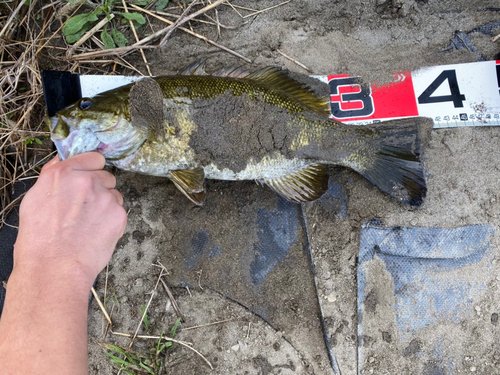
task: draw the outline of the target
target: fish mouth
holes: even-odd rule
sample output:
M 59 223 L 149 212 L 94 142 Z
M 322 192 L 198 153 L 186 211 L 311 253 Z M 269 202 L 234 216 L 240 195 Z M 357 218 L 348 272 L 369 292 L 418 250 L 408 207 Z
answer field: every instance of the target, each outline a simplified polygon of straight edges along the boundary
M 51 131 L 51 139 L 55 145 L 58 152 L 59 158 L 61 161 L 78 154 L 98 150 L 99 145 L 102 147 L 101 143 L 91 131 L 87 130 L 81 130 L 67 125 L 70 121 L 66 117 L 58 115 L 51 118 L 46 115 L 45 120 Z
M 63 141 L 68 137 L 61 134 L 59 134 L 55 131 L 60 120 L 59 116 L 54 116 L 50 117 L 45 115 L 44 120 L 50 130 L 51 135 L 50 137 L 52 141 L 55 145 L 58 152 L 59 158 L 61 160 L 66 160 L 69 156 L 69 152 L 68 141 Z

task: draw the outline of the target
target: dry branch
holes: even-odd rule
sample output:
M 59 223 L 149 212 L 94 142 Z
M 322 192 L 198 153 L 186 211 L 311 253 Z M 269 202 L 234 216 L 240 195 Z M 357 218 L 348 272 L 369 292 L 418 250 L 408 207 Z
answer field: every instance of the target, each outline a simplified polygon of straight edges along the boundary
M 232 50 L 213 41 L 201 35 L 183 27 L 177 27 L 181 30 L 202 40 L 236 56 L 250 63 L 253 61 Z M 155 14 L 151 12 L 134 5 L 135 4 L 130 5 L 135 9 L 141 11 L 152 16 L 172 25 L 175 23 Z

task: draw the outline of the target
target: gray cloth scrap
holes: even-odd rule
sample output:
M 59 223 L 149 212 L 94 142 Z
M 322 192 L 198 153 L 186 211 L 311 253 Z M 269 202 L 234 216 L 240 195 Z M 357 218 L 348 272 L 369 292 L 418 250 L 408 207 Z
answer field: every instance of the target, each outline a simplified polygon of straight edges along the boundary
M 470 372 L 473 364 L 467 362 L 466 358 L 480 358 L 487 362 L 489 357 L 493 355 L 490 344 L 499 332 L 493 318 L 498 312 L 499 290 L 490 287 L 498 274 L 491 240 L 494 230 L 488 225 L 477 225 L 451 229 L 415 227 L 399 227 L 385 228 L 369 222 L 362 227 L 358 268 L 358 370 L 360 374 L 377 373 L 393 373 L 396 368 L 399 374 L 443 375 Z

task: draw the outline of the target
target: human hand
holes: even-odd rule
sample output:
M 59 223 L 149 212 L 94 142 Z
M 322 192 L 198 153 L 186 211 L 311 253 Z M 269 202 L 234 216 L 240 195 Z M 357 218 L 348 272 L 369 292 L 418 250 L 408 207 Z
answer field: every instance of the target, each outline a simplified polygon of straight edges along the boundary
M 118 240 L 122 236 L 128 218 L 122 205 L 123 199 L 120 193 L 114 189 L 116 182 L 115 176 L 101 169 L 105 166 L 105 158 L 95 151 L 74 156 L 62 162 L 56 157 L 43 167 L 38 181 L 28 192 L 21 203 L 19 231 L 14 252 L 14 269 L 39 270 L 43 267 L 44 272 L 68 272 L 76 277 L 82 277 L 85 287 L 90 287 L 100 271 L 104 268 L 111 256 Z

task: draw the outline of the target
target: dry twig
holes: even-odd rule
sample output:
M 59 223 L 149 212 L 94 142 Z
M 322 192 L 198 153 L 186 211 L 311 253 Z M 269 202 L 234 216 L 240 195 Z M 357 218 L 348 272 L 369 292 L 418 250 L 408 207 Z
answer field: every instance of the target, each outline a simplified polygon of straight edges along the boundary
M 113 326 L 111 319 L 106 310 L 95 290 L 92 286 L 91 290 L 94 297 L 105 317 L 111 327 Z
M 179 18 L 170 26 L 169 27 L 170 29 L 162 39 L 159 45 L 162 49 L 166 44 L 168 39 L 172 33 L 177 27 L 186 22 L 187 16 L 189 12 L 192 8 L 197 2 L 197 0 L 193 0 L 189 5 L 183 12 Z
M 213 41 L 203 36 L 183 27 L 177 27 L 181 30 L 202 40 L 236 56 L 250 63 L 253 61 L 232 50 Z M 151 12 L 141 8 L 133 4 L 130 5 L 135 9 L 141 11 L 152 16 L 172 25 L 175 23 L 155 14 Z
M 289 60 L 295 63 L 296 64 L 309 72 L 312 72 L 312 70 L 306 66 L 295 59 L 287 55 L 278 49 L 275 49 L 275 51 Z
M 146 65 L 147 70 L 150 77 L 152 76 L 150 68 L 144 52 L 141 48 L 140 52 L 144 62 Z M 137 33 L 133 24 L 132 20 L 129 19 L 128 22 L 129 20 L 130 27 L 132 30 L 136 40 L 137 43 L 139 40 Z M 122 3 L 126 13 L 128 13 L 128 10 L 125 0 L 122 0 Z

